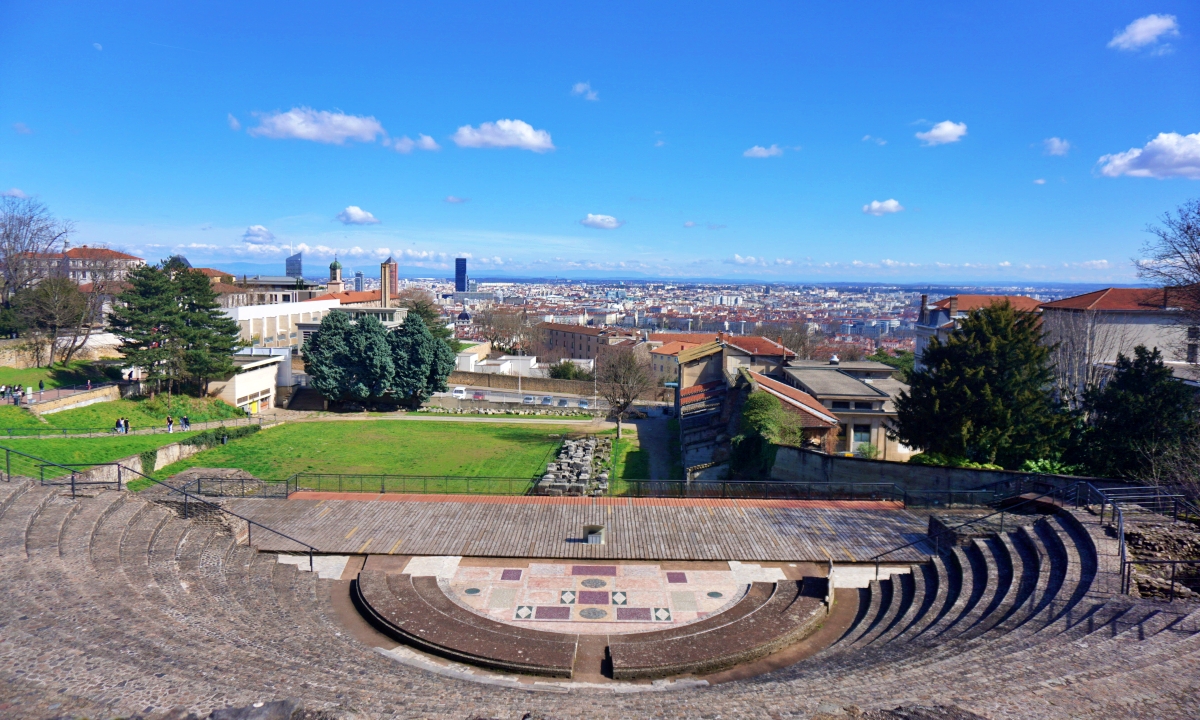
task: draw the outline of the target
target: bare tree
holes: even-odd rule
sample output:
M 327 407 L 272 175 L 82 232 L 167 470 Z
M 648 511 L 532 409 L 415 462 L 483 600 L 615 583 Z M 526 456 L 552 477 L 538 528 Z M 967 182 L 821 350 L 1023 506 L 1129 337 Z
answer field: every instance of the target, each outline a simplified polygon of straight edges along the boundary
M 1160 219 L 1161 225 L 1149 225 L 1146 231 L 1155 237 L 1143 246 L 1142 252 L 1145 257 L 1137 262 L 1139 277 L 1161 287 L 1171 289 L 1171 304 L 1182 308 L 1188 324 L 1195 325 L 1200 324 L 1200 199 L 1191 199 L 1179 206 L 1174 213 L 1166 212 Z
M 644 393 L 654 388 L 656 383 L 648 354 L 628 345 L 618 345 L 605 348 L 597 357 L 597 391 L 606 401 L 617 423 L 617 438 L 620 439 L 622 434 L 622 419 L 634 402 Z
M 87 298 L 73 281 L 63 275 L 56 275 L 42 280 L 32 287 L 26 289 L 14 296 L 13 304 L 18 313 L 29 326 L 30 339 L 36 345 L 48 346 L 49 361 L 53 364 L 57 352 L 61 352 L 66 338 L 66 345 L 72 349 L 64 360 L 66 363 L 77 348 L 71 338 L 79 336 L 78 328 L 87 321 L 88 303 Z
M 0 302 L 9 303 L 15 294 L 30 287 L 57 269 L 59 261 L 51 256 L 74 229 L 70 222 L 57 220 L 42 203 L 30 198 L 3 197 L 0 201 L 0 283 Z
M 1045 310 L 1042 315 L 1042 325 L 1045 332 L 1045 342 L 1053 347 L 1052 356 L 1056 394 L 1061 402 L 1072 411 L 1081 410 L 1084 393 L 1103 384 L 1113 370 L 1109 364 L 1123 349 L 1127 339 L 1124 325 L 1106 321 L 1103 313 L 1092 310 L 1055 310 Z
M 804 322 L 782 323 L 764 325 L 761 329 L 762 336 L 776 339 L 788 349 L 796 353 L 796 360 L 812 360 L 816 350 L 825 340 L 825 335 L 818 330 L 810 330 L 809 324 Z

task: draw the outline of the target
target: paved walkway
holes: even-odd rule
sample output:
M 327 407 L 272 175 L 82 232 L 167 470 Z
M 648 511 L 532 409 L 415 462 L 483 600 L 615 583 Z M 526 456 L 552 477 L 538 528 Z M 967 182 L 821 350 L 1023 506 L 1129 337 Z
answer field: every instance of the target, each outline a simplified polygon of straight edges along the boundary
M 659 416 L 636 420 L 631 423 L 636 426 L 640 449 L 649 452 L 649 480 L 665 480 L 670 479 L 670 455 L 669 444 L 671 440 L 667 425 L 668 418 Z
M 254 499 L 234 500 L 227 505 L 231 510 L 316 547 L 323 553 L 598 559 L 700 560 L 858 562 L 925 535 L 927 519 L 889 502 L 855 501 L 692 500 L 640 498 L 557 498 L 534 496 L 440 496 L 395 494 L 378 497 L 304 493 L 287 500 Z M 262 551 L 299 551 L 304 548 L 269 532 L 254 533 L 254 544 Z M 586 526 L 604 526 L 605 545 L 584 543 Z M 895 562 L 922 561 L 926 555 L 911 548 L 888 557 Z

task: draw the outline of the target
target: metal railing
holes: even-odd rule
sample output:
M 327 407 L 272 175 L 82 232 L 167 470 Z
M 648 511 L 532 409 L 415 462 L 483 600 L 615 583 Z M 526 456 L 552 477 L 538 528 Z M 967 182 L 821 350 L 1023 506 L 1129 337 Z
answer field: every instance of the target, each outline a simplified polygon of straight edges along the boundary
M 73 395 L 113 386 L 120 384 L 111 380 L 93 383 L 81 383 L 73 385 L 49 387 L 42 390 L 27 384 L 11 384 L 6 392 L 0 397 L 0 401 L 9 404 L 17 404 L 13 402 L 15 394 L 12 389 L 19 389 L 22 394 L 21 407 L 27 407 Z
M 141 428 L 135 427 L 127 433 L 117 431 L 116 427 L 90 427 L 74 428 L 38 427 L 0 428 L 0 432 L 13 439 L 28 438 L 80 437 L 135 435 L 152 435 L 187 432 L 177 422 L 171 432 L 167 430 L 164 420 L 162 425 Z M 264 425 L 263 416 L 247 416 L 225 419 L 221 419 L 190 423 L 190 431 L 197 431 L 222 426 L 231 427 L 251 425 Z
M 204 507 L 238 519 L 247 524 L 247 545 L 252 544 L 252 532 L 255 527 L 281 537 L 306 549 L 310 562 L 310 572 L 314 565 L 313 555 L 321 551 L 314 546 L 228 509 L 184 488 L 177 487 L 119 463 L 98 463 L 89 465 L 61 464 L 1 446 L 5 453 L 5 481 L 10 481 L 15 477 L 38 477 L 40 484 L 47 486 L 69 486 L 74 498 L 79 487 L 102 485 L 114 485 L 119 491 L 125 479 L 133 476 L 167 488 L 170 494 L 183 497 L 183 517 L 188 520 L 192 512 L 191 505 L 197 503 Z M 92 470 L 103 467 L 113 467 L 115 477 L 111 479 L 102 479 L 81 478 L 85 474 L 77 467 L 87 467 Z M 40 468 L 38 475 L 13 474 L 14 459 L 19 469 Z M 63 469 L 70 477 L 65 479 L 62 475 L 45 478 L 45 468 Z

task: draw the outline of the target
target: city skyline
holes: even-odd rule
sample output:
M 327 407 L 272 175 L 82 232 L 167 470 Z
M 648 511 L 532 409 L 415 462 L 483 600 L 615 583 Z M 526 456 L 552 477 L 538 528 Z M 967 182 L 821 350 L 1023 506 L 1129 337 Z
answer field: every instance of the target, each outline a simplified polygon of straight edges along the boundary
M 78 225 L 73 244 L 107 244 L 153 260 L 180 251 L 202 264 L 243 263 L 282 268 L 285 256 L 302 250 L 309 269 L 338 255 L 348 266 L 371 267 L 387 256 L 437 277 L 452 273 L 454 257 L 469 257 L 474 276 L 695 278 L 787 282 L 1032 282 L 1131 283 L 1144 227 L 1195 194 L 1200 171 L 1195 8 L 1179 2 L 1134 3 L 1115 8 L 1073 4 L 971 10 L 761 7 L 755 14 L 696 5 L 685 18 L 654 8 L 606 3 L 603 14 L 585 8 L 527 7 L 520 11 L 368 8 L 352 16 L 267 6 L 240 11 L 221 5 L 193 11 L 150 6 L 114 14 L 74 5 L 8 7 L 0 57 L 0 192 L 35 197 Z

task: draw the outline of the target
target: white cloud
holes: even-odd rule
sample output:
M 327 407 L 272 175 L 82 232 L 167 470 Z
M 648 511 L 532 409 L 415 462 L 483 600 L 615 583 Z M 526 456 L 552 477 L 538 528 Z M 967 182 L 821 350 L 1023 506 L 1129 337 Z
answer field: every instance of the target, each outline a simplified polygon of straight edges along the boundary
M 1033 180 L 1035 181 L 1032 182 L 1037 185 L 1043 185 L 1046 183 L 1046 179 L 1041 178 Z
M 227 116 L 227 122 L 230 129 L 234 131 L 240 131 L 242 126 L 239 120 L 230 112 Z
M 904 207 L 895 199 L 889 199 L 884 201 L 873 200 L 868 204 L 863 206 L 862 213 L 879 216 L 896 213 L 903 211 Z
M 19 134 L 32 134 L 33 131 L 23 122 L 16 122 L 11 125 L 14 131 Z
M 0 191 L 0 197 L 10 197 L 20 199 L 27 199 L 29 196 L 24 192 L 18 188 L 13 187 L 5 191 Z
M 242 237 L 243 242 L 252 245 L 270 245 L 275 239 L 275 235 L 264 226 L 260 225 L 252 225 L 247 228 Z
M 550 134 L 544 130 L 536 130 L 529 124 L 521 120 L 501 119 L 494 123 L 484 122 L 477 128 L 467 125 L 461 126 L 451 138 L 459 147 L 486 148 L 518 148 L 540 153 L 555 149 Z
M 1107 269 L 1111 267 L 1111 263 L 1104 259 L 1096 260 L 1085 261 L 1072 264 L 1078 267 L 1086 269 Z
M 915 136 L 927 146 L 933 146 L 958 142 L 961 138 L 967 134 L 967 125 L 963 123 L 956 123 L 949 120 L 945 120 L 934 125 L 928 132 L 916 132 Z
M 618 228 L 625 223 L 610 215 L 594 214 L 589 213 L 585 218 L 580 221 L 580 224 L 592 228 L 597 229 L 612 230 Z
M 743 152 L 743 157 L 756 158 L 766 158 L 770 157 L 781 156 L 784 151 L 777 144 L 773 144 L 769 147 L 764 147 L 756 145 Z
M 410 153 L 414 148 L 429 151 L 440 150 L 441 146 L 430 136 L 420 133 L 416 142 L 407 136 L 407 135 L 391 141 L 385 140 L 384 145 L 390 144 L 396 150 L 401 153 L 406 154 Z
M 739 254 L 735 253 L 733 257 L 722 261 L 727 264 L 744 265 L 765 265 L 766 261 L 765 258 L 759 258 L 752 256 L 742 256 Z
M 461 204 L 469 202 L 469 198 L 455 196 L 453 195 L 448 195 L 444 200 L 444 202 L 452 204 Z
M 1109 177 L 1127 176 L 1160 178 L 1181 177 L 1200 179 L 1200 133 L 1181 135 L 1177 133 L 1161 133 L 1142 148 L 1132 148 L 1126 152 L 1104 155 L 1097 161 L 1102 164 L 1100 174 Z
M 654 144 L 654 147 L 662 147 L 666 145 L 665 141 L 661 139 L 657 139 Z
M 1005 268 L 1009 267 L 1013 264 L 1009 261 L 1003 261 L 999 263 L 999 267 Z
M 696 227 L 697 223 L 689 220 L 689 221 L 684 222 L 683 227 L 687 228 L 691 228 Z
M 598 101 L 598 92 L 591 87 L 589 82 L 578 82 L 572 88 L 571 93 L 572 95 L 583 96 L 586 100 L 593 101 Z
M 773 264 L 780 266 L 790 266 L 794 264 L 794 260 L 780 258 L 775 259 Z
M 341 222 L 348 225 L 360 225 L 377 224 L 381 222 L 371 213 L 362 209 L 357 206 L 348 206 L 340 213 L 335 218 Z
M 868 134 L 863 137 L 861 141 L 868 142 L 872 142 L 878 145 L 882 146 L 887 144 L 887 141 L 885 139 L 873 136 Z
M 93 43 L 94 50 L 101 51 L 104 49 L 100 43 Z
M 349 140 L 364 142 L 373 142 L 377 136 L 387 134 L 380 122 L 373 117 L 348 115 L 341 112 L 317 111 L 307 107 L 297 107 L 286 112 L 256 113 L 260 124 L 247 132 L 251 135 L 275 139 L 298 139 L 340 145 Z
M 1064 156 L 1068 154 L 1071 146 L 1069 142 L 1063 139 L 1056 137 L 1052 137 L 1044 140 L 1043 142 L 1045 154 L 1055 156 Z
M 885 267 L 892 268 L 915 267 L 919 267 L 919 263 L 914 263 L 902 261 L 897 261 L 889 259 L 884 259 L 880 261 L 879 265 Z
M 1106 47 L 1127 51 L 1134 51 L 1150 45 L 1156 45 L 1161 37 L 1168 36 L 1173 37 L 1179 35 L 1179 27 L 1175 16 L 1152 14 L 1135 20 L 1115 35 Z

